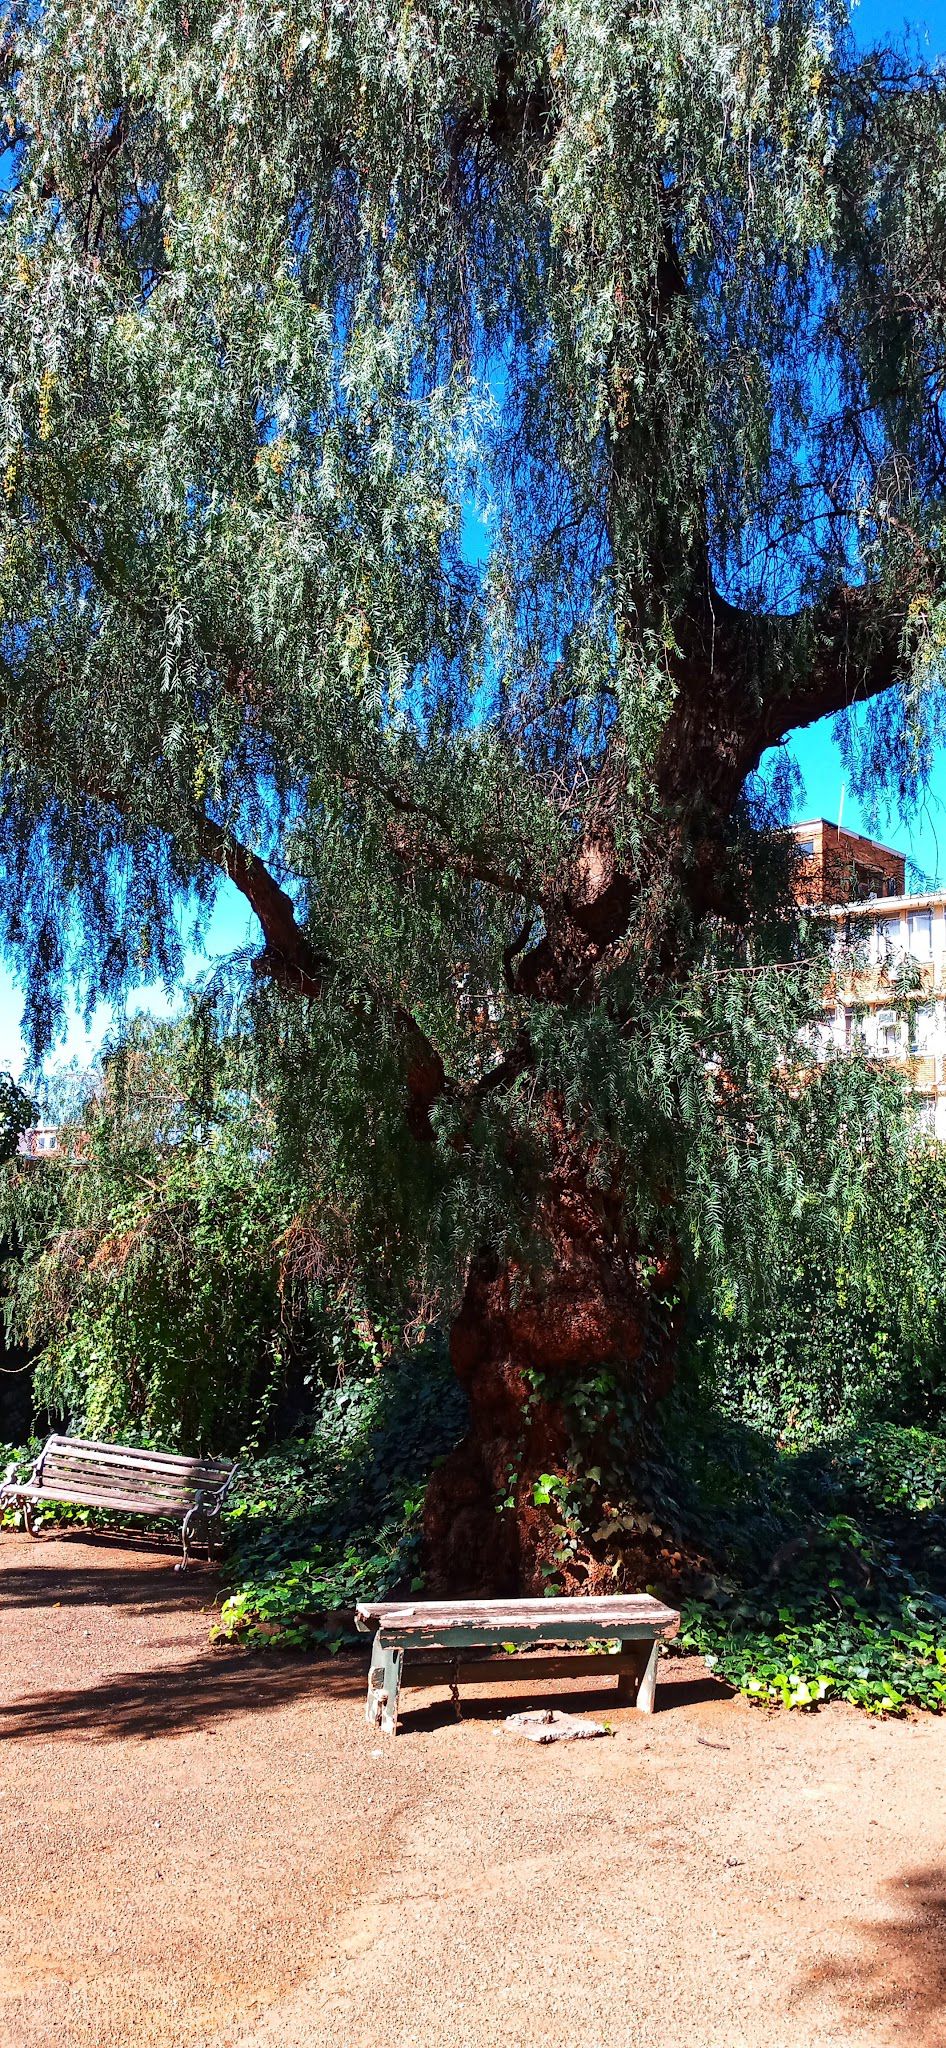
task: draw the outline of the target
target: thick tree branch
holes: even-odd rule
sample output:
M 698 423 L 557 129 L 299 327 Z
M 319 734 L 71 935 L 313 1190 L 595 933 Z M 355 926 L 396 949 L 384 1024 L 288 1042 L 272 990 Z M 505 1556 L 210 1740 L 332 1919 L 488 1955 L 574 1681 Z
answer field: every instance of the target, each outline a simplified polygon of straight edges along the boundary
M 767 726 L 760 752 L 790 731 L 874 698 L 901 681 L 903 666 L 903 637 L 909 605 L 922 583 L 928 582 L 925 563 L 905 594 L 901 588 L 898 604 L 892 608 L 877 600 L 868 589 L 853 586 L 840 589 L 814 615 L 812 625 L 818 641 L 808 676 L 782 701 L 775 697 L 769 701 Z
M 258 965 L 272 980 L 312 1000 L 320 999 L 332 965 L 313 948 L 299 924 L 292 899 L 277 883 L 263 861 L 237 841 L 224 827 L 206 817 L 200 827 L 199 842 L 203 856 L 224 872 L 245 897 L 261 925 L 266 949 Z
M 919 574 L 898 595 L 897 604 L 867 586 L 840 586 L 809 614 L 791 618 L 749 616 L 715 595 L 712 662 L 691 657 L 678 674 L 678 695 L 662 739 L 655 771 L 656 790 L 662 809 L 691 819 L 697 807 L 721 824 L 731 815 L 746 779 L 767 749 L 793 730 L 876 697 L 899 680 L 906 612 L 921 583 Z
M 589 823 L 566 871 L 553 886 L 543 935 L 521 961 L 514 975 L 514 993 L 539 1001 L 558 1003 L 589 999 L 621 947 L 637 909 L 654 888 L 666 911 L 678 890 L 698 915 L 716 913 L 740 920 L 744 909 L 727 871 L 728 827 L 745 783 L 767 749 L 791 731 L 879 695 L 896 684 L 902 670 L 903 631 L 910 601 L 933 580 L 927 560 L 898 591 L 896 602 L 866 586 L 840 586 L 807 616 L 761 618 L 745 613 L 715 594 L 711 634 L 694 630 L 691 648 L 677 667 L 677 697 L 664 730 L 654 769 L 654 801 L 661 828 L 654 835 L 656 872 L 621 868 L 605 810 Z

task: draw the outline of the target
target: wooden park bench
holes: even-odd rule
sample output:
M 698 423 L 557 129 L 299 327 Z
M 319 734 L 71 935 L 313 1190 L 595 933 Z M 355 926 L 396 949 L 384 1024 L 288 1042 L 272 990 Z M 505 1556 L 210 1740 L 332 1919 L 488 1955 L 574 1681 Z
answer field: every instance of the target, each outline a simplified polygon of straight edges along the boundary
M 355 1625 L 364 1633 L 375 1632 L 368 1683 L 367 1724 L 395 1735 L 406 1654 L 410 1681 L 414 1686 L 449 1685 L 459 1714 L 459 1684 L 508 1684 L 534 1672 L 548 1678 L 617 1673 L 619 1702 L 653 1712 L 659 1642 L 673 1637 L 679 1629 L 680 1614 L 648 1595 L 622 1597 L 358 1604 Z M 507 1645 L 534 1650 L 541 1645 L 614 1641 L 621 1643 L 617 1653 L 571 1651 L 562 1656 L 496 1655 L 464 1658 L 462 1652 Z
M 22 1506 L 26 1528 L 34 1535 L 34 1509 L 45 1502 L 105 1509 L 113 1512 L 180 1521 L 183 1552 L 178 1571 L 187 1567 L 192 1542 L 206 1543 L 211 1557 L 219 1530 L 221 1505 L 236 1476 L 237 1466 L 229 1460 L 194 1458 L 59 1435 L 51 1435 L 26 1481 L 16 1476 L 16 1466 L 9 1466 L 0 1493 L 0 1506 Z

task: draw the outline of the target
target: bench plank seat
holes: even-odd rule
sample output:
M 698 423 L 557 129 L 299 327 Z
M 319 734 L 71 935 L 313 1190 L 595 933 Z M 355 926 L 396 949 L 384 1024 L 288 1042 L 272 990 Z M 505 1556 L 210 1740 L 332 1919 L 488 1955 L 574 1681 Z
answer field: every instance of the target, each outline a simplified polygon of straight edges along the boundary
M 395 1734 L 405 1659 L 414 1685 L 448 1682 L 459 1714 L 459 1682 L 508 1683 L 533 1674 L 546 1677 L 617 1673 L 619 1700 L 649 1712 L 653 1710 L 659 1642 L 674 1637 L 680 1626 L 680 1614 L 652 1596 L 638 1595 L 613 1597 L 488 1601 L 359 1603 L 354 1619 L 361 1632 L 375 1631 L 365 1715 L 369 1725 Z M 509 1644 L 533 1652 L 541 1645 L 616 1641 L 621 1645 L 618 1653 L 461 1657 L 460 1652 Z
M 21 1505 L 29 1533 L 34 1533 L 33 1508 L 46 1502 L 97 1508 L 156 1519 L 167 1518 L 181 1521 L 183 1554 L 179 1570 L 187 1565 L 192 1541 L 205 1541 L 212 1555 L 222 1504 L 238 1473 L 234 1462 L 215 1458 L 193 1458 L 53 1434 L 47 1442 L 27 1481 L 18 1477 L 12 1465 L 0 1490 L 0 1505 Z

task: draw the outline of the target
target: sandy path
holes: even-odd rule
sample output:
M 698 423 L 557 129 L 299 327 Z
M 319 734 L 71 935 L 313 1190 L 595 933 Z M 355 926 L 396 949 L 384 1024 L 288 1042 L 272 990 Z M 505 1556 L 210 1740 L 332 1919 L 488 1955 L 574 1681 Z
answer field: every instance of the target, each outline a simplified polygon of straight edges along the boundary
M 0 2048 L 486 2048 L 841 2048 L 946 2048 L 946 1720 L 877 1724 L 841 1708 L 806 1717 L 765 1715 L 725 1696 L 692 1665 L 666 1666 L 654 1719 L 614 1710 L 611 1684 L 579 1697 L 615 1723 L 615 1739 L 538 1751 L 504 1734 L 487 1697 L 457 1727 L 439 1702 L 408 1715 L 396 1743 L 381 1745 L 362 1723 L 363 1669 L 352 1661 L 249 1660 L 205 1651 L 209 1576 L 180 1581 L 167 1553 L 81 1537 L 0 1540 L 3 1687 L 0 1712 Z

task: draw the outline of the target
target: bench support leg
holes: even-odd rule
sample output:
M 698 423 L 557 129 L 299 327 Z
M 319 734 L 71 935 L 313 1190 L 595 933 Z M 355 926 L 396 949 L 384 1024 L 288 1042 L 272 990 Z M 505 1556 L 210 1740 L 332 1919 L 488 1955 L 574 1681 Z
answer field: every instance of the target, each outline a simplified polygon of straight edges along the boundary
M 403 1651 L 382 1646 L 380 1634 L 375 1637 L 369 1674 L 366 1710 L 366 1723 L 370 1726 L 392 1736 L 396 1733 L 403 1658 Z
M 186 1571 L 190 1558 L 190 1551 L 192 1538 L 196 1537 L 200 1511 L 192 1507 L 183 1518 L 181 1534 L 182 1538 L 182 1556 L 174 1571 L 181 1572 Z
M 657 1640 L 637 1640 L 621 1641 L 621 1655 L 632 1662 L 632 1669 L 618 1675 L 618 1698 L 621 1703 L 636 1706 L 641 1712 L 652 1713 L 654 1709 L 654 1699 L 657 1671 L 658 1649 Z
M 194 1502 L 182 1520 L 182 1559 L 175 1569 L 182 1572 L 186 1569 L 190 1558 L 190 1548 L 192 1541 L 199 1541 L 207 1537 L 208 1519 L 204 1493 L 202 1489 L 196 1489 Z
M 220 1512 L 218 1507 L 217 1512 L 208 1514 L 206 1520 L 206 1536 L 209 1562 L 213 1563 L 215 1557 L 222 1555 L 223 1547 Z

